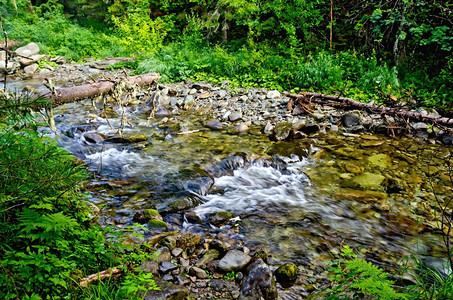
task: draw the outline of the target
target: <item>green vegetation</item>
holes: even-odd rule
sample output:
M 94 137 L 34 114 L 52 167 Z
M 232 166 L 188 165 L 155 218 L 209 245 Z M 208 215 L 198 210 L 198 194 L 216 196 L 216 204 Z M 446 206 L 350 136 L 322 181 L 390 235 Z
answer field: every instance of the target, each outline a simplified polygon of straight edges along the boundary
M 451 109 L 453 105 L 453 40 L 451 6 L 445 1 L 404 0 L 392 1 L 351 1 L 342 5 L 334 3 L 332 16 L 329 1 L 313 0 L 274 1 L 218 0 L 134 0 L 102 1 L 75 0 L 59 1 L 1 0 L 0 11 L 10 39 L 38 43 L 43 53 L 79 61 L 87 57 L 135 56 L 137 61 L 113 65 L 112 69 L 127 67 L 136 69 L 136 73 L 160 72 L 163 81 L 204 80 L 219 84 L 228 79 L 231 86 L 260 87 L 298 92 L 307 91 L 339 94 L 363 101 L 375 101 L 379 104 L 392 104 L 396 100 L 412 107 L 420 106 Z M 91 214 L 81 187 L 89 174 L 70 155 L 39 134 L 29 110 L 47 105 L 42 99 L 30 99 L 1 96 L 0 101 L 0 293 L 1 299 L 28 298 L 124 299 L 138 297 L 141 291 L 156 288 L 150 275 L 135 269 L 129 270 L 118 281 L 108 280 L 82 288 L 77 284 L 84 276 L 116 266 L 135 265 L 150 257 L 142 248 L 125 246 L 121 242 L 126 232 L 118 233 L 92 225 Z M 452 278 L 416 264 L 417 285 L 410 287 L 408 294 L 398 292 L 388 274 L 370 263 L 357 259 L 350 248 L 345 247 L 342 253 L 343 259 L 334 261 L 331 271 L 334 284 L 331 299 L 372 296 L 381 299 L 430 298 L 451 299 Z M 166 226 L 165 222 L 155 219 L 151 225 Z M 51 62 L 41 61 L 39 67 L 52 66 Z M 233 280 L 237 274 L 229 273 L 224 277 Z
M 333 294 L 326 299 L 357 299 L 367 297 L 371 297 L 374 299 L 409 299 L 409 294 L 400 293 L 396 291 L 393 286 L 395 282 L 388 279 L 388 274 L 376 266 L 363 260 L 357 259 L 352 249 L 347 245 L 343 247 L 341 254 L 342 258 L 334 261 L 330 270 L 331 274 L 331 278 L 334 283 L 333 288 L 329 291 Z
M 106 240 L 106 234 L 100 227 L 91 225 L 91 212 L 85 201 L 86 197 L 80 190 L 88 175 L 82 165 L 77 165 L 75 159 L 50 140 L 41 136 L 36 130 L 37 125 L 30 114 L 30 109 L 47 105 L 42 99 L 13 98 L 3 95 L 0 100 L 0 234 L 0 299 L 7 299 L 39 299 L 43 298 L 62 299 L 90 298 L 100 293 L 117 294 L 120 299 L 135 298 L 140 291 L 156 288 L 150 274 L 143 274 L 135 270 L 129 271 L 125 269 L 126 274 L 121 281 L 97 284 L 85 289 L 79 286 L 79 281 L 86 276 L 116 266 L 135 265 L 151 256 L 143 250 L 124 246 L 121 244 L 122 234 L 109 230 L 110 239 Z
M 363 101 L 375 100 L 380 104 L 391 104 L 395 99 L 410 106 L 434 106 L 448 109 L 452 107 L 453 87 L 453 39 L 451 9 L 442 2 L 429 3 L 421 0 L 352 2 L 346 5 L 333 6 L 333 23 L 329 3 L 319 0 L 299 1 L 190 0 L 165 1 L 161 0 L 124 0 L 111 2 L 78 0 L 62 1 L 40 1 L 18 0 L 0 2 L 10 39 L 21 39 L 24 43 L 36 41 L 46 53 L 78 60 L 88 56 L 97 58 L 109 56 L 135 56 L 139 62 L 115 66 L 137 68 L 137 73 L 156 71 L 161 73 L 163 81 L 202 80 L 220 83 L 227 79 L 231 85 L 249 87 L 256 86 L 295 92 L 306 90 L 327 93 L 338 93 Z

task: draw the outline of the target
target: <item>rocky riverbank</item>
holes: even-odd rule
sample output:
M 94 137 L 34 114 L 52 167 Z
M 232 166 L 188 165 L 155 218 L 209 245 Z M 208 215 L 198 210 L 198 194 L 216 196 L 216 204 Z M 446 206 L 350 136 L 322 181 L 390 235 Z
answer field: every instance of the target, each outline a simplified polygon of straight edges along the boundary
M 400 150 L 413 151 L 411 146 L 393 141 L 385 136 L 410 135 L 429 144 L 451 144 L 452 138 L 448 133 L 424 123 L 410 123 L 387 116 L 374 115 L 359 111 L 343 111 L 316 105 L 311 105 L 309 114 L 297 108 L 289 111 L 287 105 L 289 99 L 277 91 L 231 88 L 226 81 L 220 86 L 213 86 L 208 83 L 186 83 L 159 84 L 147 90 L 136 91 L 125 106 L 131 109 L 131 114 L 146 115 L 149 123 L 158 128 L 160 133 L 149 136 L 143 133 L 129 132 L 106 134 L 93 131 L 106 119 L 118 120 L 122 110 L 115 101 L 108 100 L 109 106 L 98 105 L 97 109 L 85 115 L 87 124 L 68 128 L 62 133 L 70 138 L 79 134 L 83 144 L 93 147 L 115 144 L 136 149 L 159 146 L 156 141 L 168 141 L 177 136 L 188 136 L 199 141 L 200 150 L 204 146 L 202 139 L 215 143 L 209 133 L 220 132 L 231 137 L 228 141 L 234 143 L 247 136 L 273 143 L 262 158 L 264 163 L 277 164 L 271 158 L 278 155 L 284 163 L 294 155 L 299 159 L 313 153 L 317 158 L 325 160 L 325 164 L 307 172 L 311 180 L 320 186 L 327 185 L 324 175 L 329 174 L 329 185 L 338 184 L 343 187 L 342 192 L 333 192 L 338 199 L 344 199 L 358 207 L 362 218 L 375 218 L 385 223 L 387 232 L 398 235 L 397 230 L 390 225 L 395 221 L 406 226 L 401 232 L 413 234 L 422 230 L 412 218 L 396 216 L 393 211 L 402 212 L 410 206 L 428 222 L 434 222 L 430 207 L 422 204 L 433 200 L 422 183 L 425 177 L 413 176 L 405 180 L 416 160 L 412 154 L 398 154 Z M 188 191 L 184 196 L 165 203 L 152 204 L 153 208 L 129 208 L 125 205 L 134 198 L 138 203 L 151 202 L 149 193 L 142 186 L 126 187 L 131 182 L 99 179 L 87 187 L 99 194 L 107 193 L 109 188 L 121 196 L 124 218 L 113 218 L 112 225 L 120 226 L 132 221 L 144 224 L 148 229 L 144 238 L 129 236 L 125 242 L 137 246 L 144 245 L 156 254 L 156 259 L 143 263 L 142 269 L 155 275 L 161 291 L 148 293 L 147 299 L 182 299 L 186 297 L 214 299 L 298 299 L 308 296 L 328 285 L 327 266 L 316 263 L 314 257 L 334 258 L 339 256 L 338 246 L 344 237 L 334 232 L 337 228 L 326 223 L 314 223 L 323 218 L 318 214 L 305 213 L 288 219 L 295 224 L 296 229 L 288 228 L 278 234 L 286 238 L 306 234 L 317 253 L 310 256 L 306 254 L 295 264 L 276 259 L 265 249 L 244 237 L 240 213 L 234 214 L 224 210 L 202 215 L 193 210 L 203 200 L 196 196 L 224 192 L 214 185 L 214 177 L 219 177 L 218 170 L 194 167 L 189 171 L 185 170 L 178 182 Z M 114 78 L 124 74 L 122 70 L 111 71 L 103 69 L 106 63 L 88 62 L 81 64 L 70 64 L 66 62 L 51 68 L 43 67 L 33 75 L 35 79 L 50 78 L 59 86 L 78 84 L 91 81 L 93 76 Z M 239 154 L 220 162 L 229 166 L 241 165 L 245 159 Z M 187 113 L 200 116 L 201 126 L 184 121 Z M 71 113 L 63 110 L 56 120 L 63 125 Z M 437 153 L 435 164 L 439 173 L 445 153 Z M 337 214 L 347 220 L 354 219 L 344 208 Z M 213 152 L 226 153 L 225 145 L 215 145 Z M 380 149 L 385 146 L 386 153 L 367 153 L 367 149 Z M 354 138 L 361 140 L 358 149 L 349 147 Z M 377 249 L 369 253 L 371 258 L 377 261 L 386 260 L 376 256 Z M 395 149 L 402 162 L 388 154 Z M 314 144 L 322 150 L 311 151 Z M 269 240 L 274 238 L 273 233 L 267 232 Z M 331 136 L 342 137 L 333 142 Z M 424 171 L 427 178 L 432 170 Z M 276 223 L 281 222 L 275 218 L 270 220 Z M 127 187 L 131 191 L 121 194 Z M 377 138 L 373 133 L 383 133 Z M 318 230 L 313 224 L 326 230 Z M 37 87 L 27 86 L 31 90 Z

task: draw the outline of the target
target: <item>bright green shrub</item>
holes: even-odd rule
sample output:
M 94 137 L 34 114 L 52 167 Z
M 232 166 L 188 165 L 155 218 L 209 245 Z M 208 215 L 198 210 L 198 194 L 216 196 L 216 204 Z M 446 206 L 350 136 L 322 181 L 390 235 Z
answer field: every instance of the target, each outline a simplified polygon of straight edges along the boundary
M 331 263 L 330 274 L 333 284 L 333 288 L 328 290 L 332 293 L 327 299 L 346 299 L 365 298 L 390 300 L 397 299 L 408 299 L 409 295 L 395 291 L 393 286 L 395 282 L 388 279 L 388 274 L 378 267 L 370 263 L 363 260 L 357 259 L 352 249 L 347 245 L 342 248 L 341 256 L 345 258 L 335 260 Z

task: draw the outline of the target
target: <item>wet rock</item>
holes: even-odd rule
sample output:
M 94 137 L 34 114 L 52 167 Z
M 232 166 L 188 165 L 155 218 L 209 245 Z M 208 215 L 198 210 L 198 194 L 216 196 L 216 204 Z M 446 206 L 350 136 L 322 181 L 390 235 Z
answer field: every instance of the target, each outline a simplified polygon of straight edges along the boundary
M 228 119 L 229 121 L 234 122 L 242 119 L 243 117 L 243 115 L 241 111 L 237 111 L 239 112 L 231 112 L 233 113 L 229 114 Z
M 307 142 L 303 140 L 295 140 L 291 142 L 284 141 L 280 141 L 272 144 L 266 152 L 267 154 L 272 156 L 275 155 L 286 157 L 291 157 L 292 154 L 296 155 L 300 158 L 308 157 L 310 151 L 311 145 L 309 141 Z
M 220 90 L 216 92 L 216 93 L 218 99 L 222 99 L 226 97 L 227 93 L 225 90 Z
M 359 188 L 365 190 L 376 190 L 380 189 L 382 184 L 383 184 L 386 179 L 385 177 L 379 174 L 378 174 L 366 172 L 365 173 L 355 176 L 351 179 L 350 180 L 346 180 L 342 185 L 346 187 Z
M 215 239 L 211 241 L 210 246 L 211 249 L 218 250 L 219 252 L 219 254 L 223 255 L 228 251 L 231 249 L 231 245 L 229 243 L 216 239 Z
M 185 232 L 179 234 L 175 236 L 176 240 L 176 246 L 183 249 L 186 249 L 199 244 L 201 243 L 202 235 L 189 232 Z
M 176 238 L 173 236 L 168 236 L 163 239 L 160 244 L 163 246 L 167 247 L 170 251 L 172 251 L 177 248 L 176 245 Z
M 315 123 L 309 123 L 300 129 L 300 130 L 305 133 L 308 134 L 312 134 L 318 132 L 320 129 L 319 125 Z
M 157 118 L 162 118 L 171 116 L 171 113 L 164 107 L 162 106 L 158 106 L 160 107 L 157 107 L 154 113 L 154 116 Z
M 358 125 L 360 120 L 359 118 L 360 117 L 355 114 L 349 113 L 347 113 L 342 116 L 342 122 L 343 126 L 348 127 L 350 127 Z
M 207 171 L 198 166 L 191 168 L 179 169 L 179 173 L 175 175 L 175 180 L 180 182 L 179 183 L 186 191 L 190 191 L 200 195 L 206 195 L 207 193 L 214 183 L 214 179 Z M 201 200 L 199 199 L 192 199 L 195 200 Z
M 368 157 L 368 161 L 371 165 L 384 169 L 388 168 L 392 163 L 391 159 L 387 154 L 381 153 L 379 154 L 373 155 Z
M 230 212 L 223 211 L 219 211 L 208 217 L 211 224 L 218 226 L 222 225 L 228 222 L 233 216 Z
M 250 300 L 261 299 L 270 300 L 277 299 L 278 295 L 278 291 L 270 269 L 260 258 L 249 267 L 250 270 L 245 278 L 239 299 L 242 300 Z
M 194 224 L 202 224 L 203 222 L 203 221 L 200 216 L 198 216 L 195 212 L 191 211 L 187 212 L 185 212 L 184 216 L 187 221 L 188 222 Z
M 445 145 L 453 145 L 453 135 L 446 133 L 441 136 L 441 142 Z
M 136 143 L 140 142 L 147 141 L 148 137 L 147 135 L 133 132 L 125 132 L 121 134 L 116 134 L 112 136 L 106 138 L 106 141 L 114 143 L 126 143 L 124 144 Z
M 173 248 L 171 252 L 174 257 L 178 257 L 183 251 L 183 249 L 179 248 Z
M 266 248 L 262 248 L 255 252 L 255 254 L 253 256 L 254 259 L 260 259 L 264 261 L 264 262 L 267 261 L 267 260 L 269 256 L 269 252 Z
M 29 43 L 28 45 L 16 49 L 15 52 L 18 55 L 24 57 L 30 57 L 39 53 L 40 51 L 40 50 L 39 46 L 35 43 Z
M 195 264 L 196 267 L 205 267 L 211 262 L 219 257 L 219 251 L 215 249 L 209 249 L 203 256 L 203 257 L 198 260 Z
M 198 205 L 202 203 L 201 199 L 195 196 L 189 196 L 184 198 L 175 200 L 172 203 L 170 199 L 168 204 L 163 204 L 166 206 L 159 208 L 159 212 L 163 214 L 169 214 L 191 209 Z
M 293 130 L 293 123 L 289 122 L 281 122 L 277 124 L 276 124 L 273 131 L 273 138 L 278 141 L 282 141 L 285 140 L 290 139 L 290 136 Z
M 211 120 L 207 122 L 206 122 L 205 126 L 210 129 L 213 130 L 220 130 L 224 129 L 224 125 L 219 121 L 217 120 Z
M 168 282 L 157 279 L 155 279 L 156 284 L 159 286 L 160 290 L 158 291 L 149 291 L 145 296 L 144 300 L 154 300 L 158 299 L 167 300 L 185 300 L 189 296 L 189 292 L 187 288 L 181 285 L 178 285 Z
M 154 235 L 146 239 L 145 242 L 147 244 L 151 247 L 158 243 L 166 237 L 175 235 L 179 233 L 179 231 L 169 231 L 156 235 Z
M 228 131 L 229 134 L 237 134 L 246 133 L 249 129 L 249 123 L 241 123 L 229 128 Z
M 178 266 L 174 264 L 169 261 L 164 261 L 159 264 L 159 271 L 165 274 L 177 269 L 178 267 Z
M 148 223 L 149 228 L 156 229 L 160 229 L 167 228 L 167 223 L 161 220 L 153 219 L 154 220 L 150 220 Z
M 298 273 L 298 269 L 296 265 L 289 263 L 291 264 L 286 264 L 281 266 L 276 270 L 275 270 L 274 274 L 278 282 L 284 284 L 288 284 L 294 282 L 297 278 Z
M 178 275 L 174 276 L 176 284 L 181 285 L 188 285 L 190 283 L 190 279 L 187 276 L 183 275 L 179 274 L 181 275 Z
M 83 136 L 85 140 L 86 141 L 90 143 L 101 143 L 103 142 L 105 138 L 106 137 L 101 134 L 97 133 L 84 133 Z
M 219 261 L 218 265 L 218 269 L 221 271 L 225 272 L 236 271 L 240 270 L 246 266 L 250 261 L 251 257 L 243 252 L 238 250 L 231 250 L 227 252 L 227 254 Z
M 195 276 L 200 279 L 206 279 L 208 277 L 206 271 L 198 267 L 194 266 L 190 268 L 189 273 L 190 275 Z
M 387 198 L 387 194 L 382 192 L 376 191 L 367 191 L 348 189 L 343 189 L 338 191 L 337 191 L 334 196 L 334 197 L 339 199 L 350 200 L 367 203 L 382 202 L 386 200 Z
M 140 266 L 140 268 L 143 272 L 147 273 L 151 273 L 155 275 L 158 275 L 159 273 L 159 266 L 157 262 L 153 260 L 146 260 L 148 261 L 144 261 Z

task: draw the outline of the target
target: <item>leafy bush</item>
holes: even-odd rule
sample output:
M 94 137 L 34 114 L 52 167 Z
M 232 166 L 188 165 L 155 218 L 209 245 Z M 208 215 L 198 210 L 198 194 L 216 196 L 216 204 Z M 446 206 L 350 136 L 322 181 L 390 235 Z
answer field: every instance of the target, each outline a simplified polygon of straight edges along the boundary
M 0 219 L 0 299 L 32 298 L 37 299 L 45 298 L 60 299 L 64 297 L 78 298 L 86 292 L 77 285 L 82 277 L 115 266 L 128 263 L 136 263 L 150 256 L 141 250 L 128 248 L 120 243 L 120 235 L 107 241 L 104 231 L 100 227 L 90 225 L 91 211 L 86 204 L 86 197 L 81 192 L 82 185 L 87 176 L 84 167 L 75 163 L 75 159 L 52 141 L 40 135 L 36 130 L 36 124 L 30 123 L 29 112 L 31 108 L 47 104 L 41 100 L 13 98 L 3 96 L 0 100 Z M 129 274 L 117 285 L 110 286 L 110 290 L 119 290 L 122 299 L 135 296 L 139 290 L 131 290 L 133 280 L 142 289 L 156 288 L 147 274 L 139 275 Z M 142 280 L 148 284 L 145 288 Z

